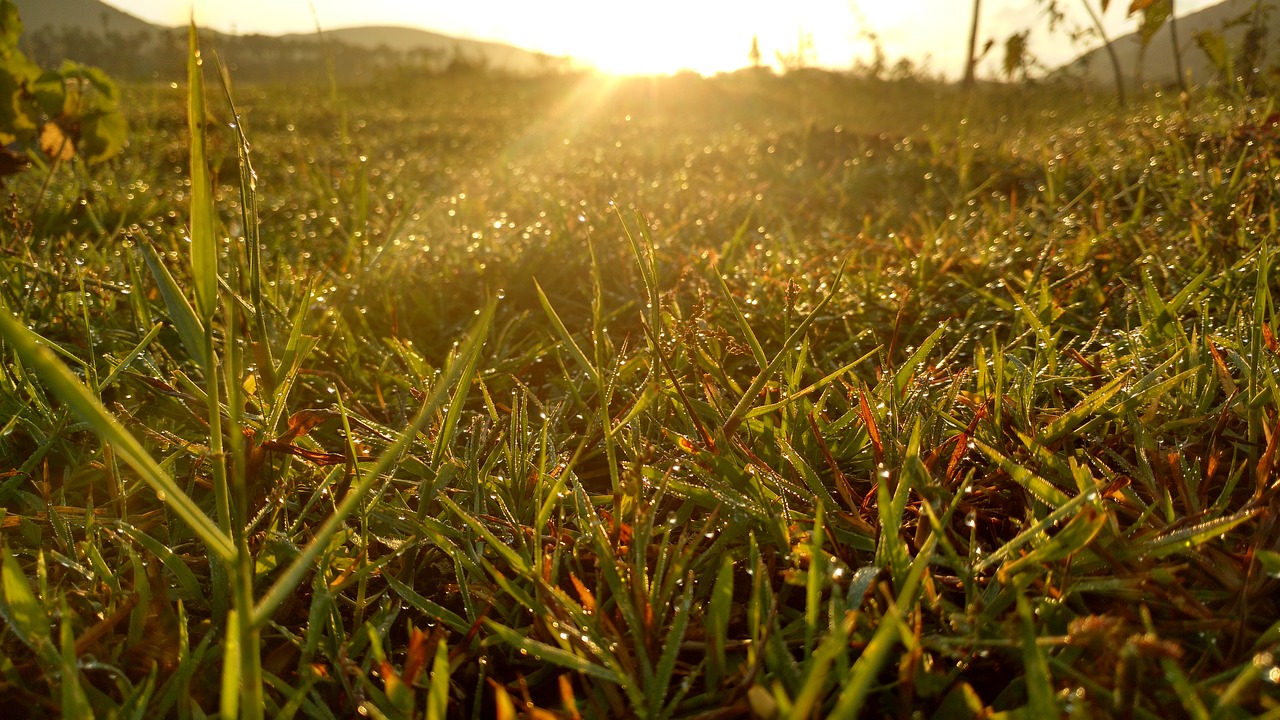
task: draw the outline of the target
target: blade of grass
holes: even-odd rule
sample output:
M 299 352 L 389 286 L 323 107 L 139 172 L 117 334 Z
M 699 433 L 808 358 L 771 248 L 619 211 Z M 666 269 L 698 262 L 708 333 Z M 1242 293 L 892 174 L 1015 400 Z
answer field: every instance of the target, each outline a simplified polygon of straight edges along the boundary
M 126 461 L 156 493 L 158 498 L 170 506 L 174 511 L 216 555 L 224 559 L 233 559 L 235 551 L 230 539 L 190 498 L 147 452 L 135 437 L 120 424 L 49 349 L 41 345 L 32 332 L 15 319 L 7 307 L 0 303 L 0 335 L 8 342 L 24 365 L 32 369 L 42 378 L 54 395 L 65 403 Z
M 433 389 L 410 425 L 391 446 L 387 448 L 349 491 L 342 501 L 316 533 L 309 545 L 287 568 L 258 602 L 251 621 L 254 627 L 262 627 L 312 569 L 317 558 L 328 546 L 329 541 L 343 526 L 347 517 L 356 510 L 365 495 L 382 474 L 392 467 L 434 415 L 436 409 L 456 385 L 463 381 L 463 368 L 471 366 L 472 355 L 478 354 L 482 348 L 494 315 L 496 303 L 491 299 L 454 362 Z
M 190 356 L 207 372 L 204 323 L 200 319 L 153 247 L 147 241 L 140 241 L 138 247 L 153 276 L 172 322 Z
M 723 424 L 721 434 L 726 437 L 734 434 L 750 408 L 751 404 L 756 398 L 777 369 L 789 356 L 789 351 L 807 331 L 809 327 L 834 296 L 839 287 L 848 259 L 846 258 L 841 264 L 831 284 L 831 289 L 787 338 L 784 342 L 782 348 L 769 363 L 762 368 Z
M 202 63 L 196 26 L 193 19 L 188 29 L 188 128 L 190 135 L 190 178 L 191 184 L 190 225 L 190 248 L 196 312 L 206 326 L 212 318 L 218 305 L 217 282 L 218 265 L 217 256 L 217 240 L 215 234 L 215 211 L 207 161 L 205 128 L 206 118 Z

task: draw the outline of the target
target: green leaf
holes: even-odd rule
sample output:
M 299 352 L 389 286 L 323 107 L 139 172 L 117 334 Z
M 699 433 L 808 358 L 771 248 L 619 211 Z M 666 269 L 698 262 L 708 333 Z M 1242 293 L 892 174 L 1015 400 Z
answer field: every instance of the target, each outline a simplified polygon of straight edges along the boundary
M 1194 550 L 1197 546 L 1229 531 L 1238 525 L 1256 516 L 1262 512 L 1259 507 L 1240 511 L 1232 515 L 1184 528 L 1164 535 L 1144 546 L 1144 555 L 1153 558 L 1159 558 L 1174 553 Z
M 6 53 L 15 50 L 23 31 L 23 25 L 16 5 L 10 0 L 0 0 L 0 53 Z
M 1054 689 L 1046 655 L 1037 642 L 1038 635 L 1032 612 L 1031 604 L 1025 596 L 1020 592 L 1017 596 L 1017 605 L 1023 660 L 1024 677 L 1028 699 L 1028 717 L 1041 718 L 1059 717 L 1060 713 L 1054 697 Z
M 9 626 L 23 643 L 42 656 L 47 662 L 54 658 L 49 620 L 27 581 L 20 565 L 11 553 L 7 545 L 0 546 L 0 572 L 3 576 L 4 603 Z
M 448 653 L 448 647 L 444 641 L 437 644 L 430 677 L 430 688 L 426 713 L 427 720 L 446 720 L 448 707 L 451 668 Z
M 173 479 L 149 454 L 138 440 L 105 409 L 100 400 L 89 392 L 80 381 L 48 348 L 41 345 L 33 332 L 15 318 L 4 303 L 0 303 L 0 334 L 10 345 L 24 365 L 38 374 L 53 392 L 105 442 L 111 445 L 117 453 L 196 534 L 217 556 L 227 559 L 234 557 L 235 551 L 230 540 L 190 498 Z
M 452 611 L 422 596 L 392 574 L 386 573 L 383 577 L 402 600 L 432 618 L 446 625 L 456 632 L 464 634 L 470 631 L 471 625 L 461 617 Z
M 217 277 L 218 269 L 215 230 L 215 206 L 213 200 L 208 168 L 205 141 L 205 109 L 202 64 L 196 28 L 193 21 L 189 27 L 188 82 L 189 103 L 188 112 L 188 127 L 190 135 L 190 173 L 191 189 L 190 234 L 190 254 L 195 293 L 195 306 L 201 320 L 206 324 L 210 321 L 217 307 Z
M 575 341 L 554 309 L 542 288 L 535 279 L 535 286 L 540 302 L 556 333 L 569 352 L 597 386 L 601 384 L 599 372 Z
M 92 720 L 94 714 L 84 690 L 80 683 L 80 675 L 75 648 L 75 641 L 71 620 L 72 614 L 64 598 L 61 604 L 61 612 L 62 620 L 60 628 L 61 670 L 61 709 L 63 718 L 74 718 L 78 720 Z
M 205 335 L 204 324 L 198 317 L 176 282 L 152 246 L 147 241 L 139 242 L 139 248 L 154 278 L 171 320 L 191 358 L 207 371 L 208 351 Z
M 345 527 L 345 521 L 356 509 L 377 480 L 397 462 L 448 396 L 451 389 L 463 380 L 462 373 L 464 368 L 471 367 L 473 355 L 480 352 L 490 327 L 496 307 L 496 301 L 490 300 L 467 341 L 459 350 L 457 359 L 436 385 L 409 426 L 391 446 L 387 448 L 371 466 L 363 470 L 358 482 L 354 484 L 334 511 L 315 534 L 309 545 L 276 580 L 254 609 L 251 621 L 254 627 L 262 627 L 275 611 L 293 592 L 297 586 L 314 568 L 316 561 L 337 532 Z
M 906 388 L 907 383 L 914 374 L 919 366 L 925 361 L 935 345 L 940 341 L 947 327 L 943 325 L 933 332 L 912 354 L 894 376 L 894 390 L 900 396 Z
M 768 364 L 760 370 L 756 377 L 735 406 L 722 426 L 721 433 L 727 437 L 734 433 L 746 415 L 751 406 L 777 369 L 784 361 L 792 348 L 804 337 L 809 327 L 830 302 L 838 289 L 847 263 L 847 257 L 839 267 L 832 282 L 828 293 L 801 322 L 782 344 L 782 348 Z
M 1257 550 L 1254 555 L 1259 562 L 1264 572 L 1270 577 L 1280 579 L 1280 552 L 1269 551 L 1265 550 Z
M 543 661 L 573 670 L 598 679 L 617 684 L 622 684 L 622 678 L 615 672 L 573 653 L 530 638 L 528 635 L 486 618 L 483 624 L 499 639 L 519 650 L 523 650 L 536 661 Z
M 1001 570 L 1000 577 L 1013 575 L 1027 568 L 1064 559 L 1086 548 L 1097 536 L 1108 521 L 1108 514 L 1091 505 L 1085 505 L 1079 512 L 1063 529 L 1042 545 L 1031 552 L 1011 562 Z
M 89 165 L 100 163 L 117 155 L 126 145 L 129 133 L 128 121 L 121 112 L 103 112 L 88 116 L 81 125 L 81 151 Z
M 124 522 L 119 522 L 118 526 L 123 533 L 141 545 L 164 564 L 177 580 L 179 596 L 186 602 L 195 602 L 206 605 L 209 601 L 202 595 L 200 584 L 195 575 L 182 559 L 168 547 L 139 529 Z
M 735 559 L 727 555 L 721 561 L 721 565 L 713 586 L 706 616 L 706 633 L 711 650 L 708 674 L 708 686 L 713 689 L 718 687 L 720 678 L 726 673 L 726 646 L 730 617 L 733 605 Z
M 243 648 L 240 643 L 239 616 L 236 610 L 230 610 L 227 614 L 225 633 L 223 641 L 223 658 L 220 709 L 222 717 L 226 720 L 233 720 L 238 717 L 238 713 L 241 688 L 241 656 Z

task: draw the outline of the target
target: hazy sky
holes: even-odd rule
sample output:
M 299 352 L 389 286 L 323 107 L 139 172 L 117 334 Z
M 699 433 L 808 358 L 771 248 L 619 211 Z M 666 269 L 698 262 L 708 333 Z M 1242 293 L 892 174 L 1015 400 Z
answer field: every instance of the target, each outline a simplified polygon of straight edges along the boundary
M 670 72 L 682 69 L 712 72 L 745 66 L 752 36 L 758 36 L 765 59 L 773 59 L 775 52 L 793 52 L 802 33 L 811 36 L 818 63 L 843 68 L 870 54 L 865 30 L 875 31 L 889 58 L 928 59 L 930 68 L 955 76 L 962 64 L 971 4 L 965 0 L 729 0 L 653 0 L 625 3 L 607 0 L 187 0 L 105 0 L 110 4 L 148 21 L 168 25 L 184 25 L 194 4 L 197 23 L 220 31 L 270 34 L 314 31 L 317 17 L 323 29 L 362 25 L 405 25 L 481 39 L 495 40 L 557 55 L 570 55 L 607 70 L 623 72 Z M 1043 0 L 984 0 L 982 37 L 1001 40 L 1021 28 L 1033 28 L 1032 50 L 1050 66 L 1077 54 L 1062 32 L 1049 33 L 1042 12 Z M 1106 16 L 1109 31 L 1120 35 L 1137 25 L 1124 17 L 1129 1 L 1114 0 Z M 1081 21 L 1088 22 L 1080 4 L 1099 0 L 1058 0 Z M 1213 4 L 1217 0 L 1178 0 L 1180 14 Z

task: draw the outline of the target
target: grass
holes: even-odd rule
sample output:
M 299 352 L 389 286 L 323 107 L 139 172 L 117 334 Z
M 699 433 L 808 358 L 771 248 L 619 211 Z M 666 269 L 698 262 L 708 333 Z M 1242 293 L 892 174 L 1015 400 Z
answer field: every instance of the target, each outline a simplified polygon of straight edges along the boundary
M 1241 717 L 1279 714 L 1276 496 L 1275 190 L 1279 171 L 1268 99 L 1151 97 L 1128 109 L 1070 103 L 1061 88 L 987 89 L 967 103 L 954 89 L 910 82 L 874 83 L 820 73 L 651 80 L 444 78 L 343 89 L 338 109 L 328 87 L 227 88 L 193 63 L 192 88 L 130 86 L 135 136 L 126 156 L 92 175 L 71 164 L 45 176 L 16 178 L 3 228 L 0 521 L 3 528 L 0 693 L 43 715 L 347 717 L 790 717 L 1051 715 Z

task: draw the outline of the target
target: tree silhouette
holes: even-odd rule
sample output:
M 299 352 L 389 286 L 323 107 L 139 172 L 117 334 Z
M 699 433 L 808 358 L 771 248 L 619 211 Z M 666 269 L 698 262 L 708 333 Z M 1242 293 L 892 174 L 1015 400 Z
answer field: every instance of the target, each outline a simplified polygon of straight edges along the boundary
M 976 46 L 978 34 L 981 4 L 981 0 L 974 0 L 968 41 L 965 70 L 963 81 L 964 89 L 971 89 L 975 81 L 975 70 L 978 59 L 976 54 L 977 50 Z

